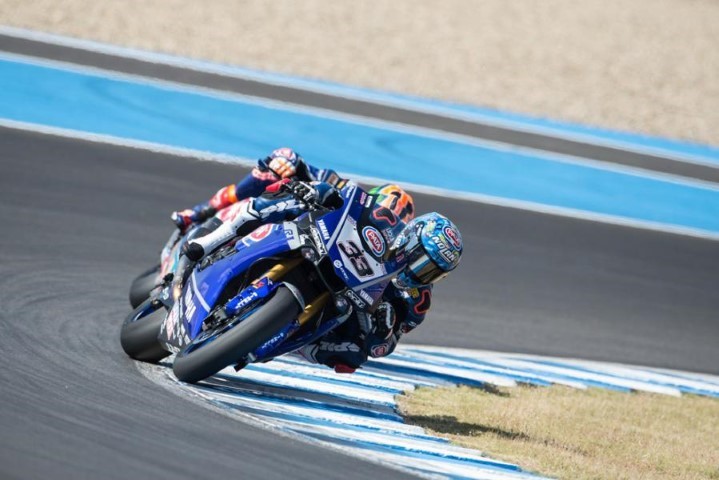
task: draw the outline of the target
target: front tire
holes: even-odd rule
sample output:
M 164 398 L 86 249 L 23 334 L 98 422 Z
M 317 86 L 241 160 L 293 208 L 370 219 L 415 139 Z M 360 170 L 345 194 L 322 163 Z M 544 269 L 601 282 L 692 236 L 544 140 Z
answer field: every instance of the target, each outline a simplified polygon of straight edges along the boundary
M 187 348 L 176 356 L 173 367 L 173 372 L 179 380 L 189 383 L 194 383 L 204 379 L 216 373 L 227 366 L 235 364 L 268 340 L 298 315 L 300 311 L 300 306 L 294 296 L 287 287 L 280 285 L 271 299 L 239 324 L 230 330 L 197 349 Z
M 122 326 L 121 333 L 121 345 L 126 354 L 132 358 L 141 361 L 155 363 L 170 355 L 168 351 L 163 348 L 158 340 L 159 333 L 167 312 L 162 306 L 154 306 L 151 299 L 147 299 L 128 315 Z
M 132 307 L 136 308 L 148 298 L 152 290 L 158 283 L 158 277 L 160 270 L 160 265 L 159 263 L 141 274 L 132 282 L 129 293 L 129 300 Z

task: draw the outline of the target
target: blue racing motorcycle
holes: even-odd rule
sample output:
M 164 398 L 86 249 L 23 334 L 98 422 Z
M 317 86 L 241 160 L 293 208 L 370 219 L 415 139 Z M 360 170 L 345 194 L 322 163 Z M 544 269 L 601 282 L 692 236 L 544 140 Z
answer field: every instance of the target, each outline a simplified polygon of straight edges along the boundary
M 319 205 L 291 222 L 261 226 L 250 234 L 213 252 L 197 265 L 184 283 L 170 282 L 156 290 L 127 317 L 122 327 L 121 342 L 126 354 L 138 360 L 156 362 L 175 352 L 173 371 L 179 380 L 196 383 L 230 365 L 239 369 L 250 363 L 266 361 L 297 349 L 320 338 L 344 322 L 356 311 L 368 311 L 379 301 L 388 283 L 404 266 L 404 255 L 394 256 L 388 243 L 398 232 L 381 230 L 373 223 L 370 196 L 351 181 L 341 189 L 342 207 L 331 211 Z

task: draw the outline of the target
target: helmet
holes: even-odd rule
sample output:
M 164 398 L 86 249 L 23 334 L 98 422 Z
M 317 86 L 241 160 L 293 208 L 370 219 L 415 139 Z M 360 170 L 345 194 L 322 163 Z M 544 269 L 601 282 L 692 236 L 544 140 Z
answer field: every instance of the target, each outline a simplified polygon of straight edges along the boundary
M 376 205 L 384 206 L 390 210 L 406 224 L 413 219 L 415 212 L 413 198 L 403 189 L 395 184 L 385 184 L 369 190 L 369 193 L 377 197 Z
M 399 274 L 395 280 L 399 287 L 417 287 L 437 282 L 447 276 L 449 272 L 456 268 L 459 263 L 463 250 L 463 242 L 458 228 L 446 217 L 438 213 L 433 212 L 416 218 L 408 224 L 394 243 L 392 248 L 398 251 L 403 250 L 406 257 L 406 266 Z
M 315 179 L 310 175 L 309 170 L 301 156 L 291 148 L 283 147 L 275 150 L 267 157 L 259 161 L 260 167 L 265 170 L 269 170 L 273 173 L 277 174 L 281 178 L 287 178 L 294 177 L 303 181 L 310 181 Z

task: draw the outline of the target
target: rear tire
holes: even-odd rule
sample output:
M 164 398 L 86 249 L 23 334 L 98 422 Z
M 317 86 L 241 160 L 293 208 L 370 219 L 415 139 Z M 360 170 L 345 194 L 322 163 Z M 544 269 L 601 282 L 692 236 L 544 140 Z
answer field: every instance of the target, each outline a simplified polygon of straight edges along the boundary
M 179 380 L 189 383 L 194 383 L 204 379 L 216 373 L 226 367 L 235 364 L 268 340 L 298 315 L 300 311 L 300 306 L 294 296 L 286 286 L 280 286 L 270 300 L 235 327 L 203 346 L 186 354 L 187 349 L 177 354 L 173 367 L 173 372 Z
M 152 301 L 148 299 L 131 312 L 123 323 L 121 331 L 121 345 L 126 354 L 132 358 L 141 361 L 155 363 L 170 355 L 168 351 L 163 348 L 158 340 L 160 329 L 167 313 L 162 306 L 156 307 L 152 305 Z
M 157 285 L 159 272 L 160 272 L 160 265 L 157 264 L 140 275 L 132 282 L 129 293 L 129 300 L 132 307 L 136 308 L 148 298 L 153 288 Z

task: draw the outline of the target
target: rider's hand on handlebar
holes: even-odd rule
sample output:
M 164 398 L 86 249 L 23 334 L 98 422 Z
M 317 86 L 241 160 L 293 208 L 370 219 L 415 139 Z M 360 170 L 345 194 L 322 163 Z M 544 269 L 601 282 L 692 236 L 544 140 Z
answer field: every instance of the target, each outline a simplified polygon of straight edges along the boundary
M 309 184 L 304 182 L 298 181 L 287 183 L 287 188 L 299 199 L 306 203 L 311 204 L 317 203 L 319 195 L 317 190 Z
M 295 176 L 297 172 L 296 166 L 292 162 L 285 158 L 281 157 L 272 158 L 268 166 L 270 170 L 281 178 L 287 178 Z

